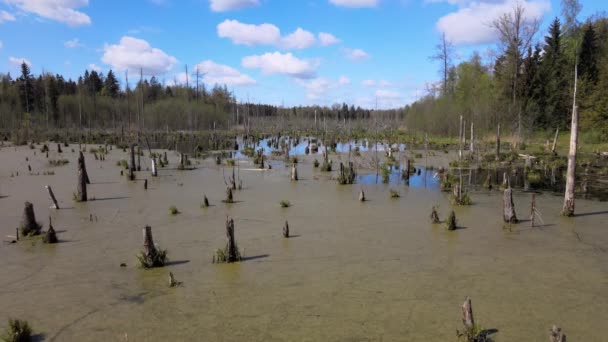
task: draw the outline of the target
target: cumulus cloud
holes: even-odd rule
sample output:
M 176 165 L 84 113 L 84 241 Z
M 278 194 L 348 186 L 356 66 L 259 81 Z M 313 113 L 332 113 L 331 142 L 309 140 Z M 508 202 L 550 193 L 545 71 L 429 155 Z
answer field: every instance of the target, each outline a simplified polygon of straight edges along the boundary
M 344 76 L 341 76 L 338 81 L 338 84 L 342 86 L 345 85 L 347 85 L 351 83 L 351 81 L 348 77 Z
M 279 28 L 274 25 L 265 23 L 260 25 L 245 24 L 235 20 L 226 20 L 217 26 L 217 32 L 219 37 L 224 38 L 228 38 L 232 40 L 234 44 L 251 46 L 256 45 L 273 45 L 280 41 L 281 35 Z
M 316 40 L 315 36 L 311 33 L 301 28 L 297 28 L 294 32 L 288 35 L 281 39 L 281 46 L 286 49 L 300 49 L 307 48 L 315 44 Z
M 447 39 L 453 43 L 459 45 L 466 45 L 485 44 L 495 42 L 498 37 L 497 33 L 490 25 L 492 21 L 501 15 L 512 11 L 518 0 L 483 1 L 479 2 L 475 2 L 464 0 L 448 0 L 448 3 L 462 5 L 459 9 L 440 18 L 436 24 L 436 28 L 441 32 L 445 33 Z M 534 0 L 520 2 L 525 9 L 524 14 L 526 20 L 530 20 L 541 17 L 545 13 L 551 10 L 551 6 L 549 0 Z
M 99 72 L 101 71 L 101 67 L 100 67 L 97 65 L 93 63 L 89 64 L 88 67 L 89 69 L 94 71 Z
M 139 72 L 141 68 L 144 74 L 149 75 L 156 75 L 163 74 L 171 70 L 177 62 L 176 58 L 167 54 L 160 49 L 151 47 L 147 41 L 127 36 L 123 36 L 118 44 L 108 45 L 104 46 L 104 53 L 101 60 L 106 64 L 110 65 L 113 69 L 120 70 L 130 70 Z
M 82 46 L 82 45 L 77 37 L 73 39 L 69 40 L 63 43 L 66 48 L 74 48 Z
M 198 69 L 199 73 L 203 73 L 203 82 L 210 84 L 219 84 L 231 86 L 247 86 L 256 84 L 256 81 L 248 75 L 242 73 L 236 69 L 229 66 L 216 63 L 210 60 L 206 60 L 198 64 L 194 67 L 194 71 Z
M 91 24 L 91 18 L 86 14 L 75 9 L 88 5 L 89 0 L 4 0 L 5 3 L 15 6 L 23 11 L 35 14 L 41 17 L 61 22 L 71 26 L 79 26 Z
M 0 10 L 0 23 L 6 22 L 9 21 L 14 21 L 17 19 L 12 14 L 6 11 L 2 10 L 1 12 Z
M 375 95 L 378 99 L 397 99 L 401 98 L 401 94 L 398 92 L 393 90 L 389 90 L 379 89 L 381 90 L 376 90 Z
M 316 45 L 317 43 L 321 46 L 327 46 L 335 44 L 339 42 L 337 38 L 328 33 L 319 33 L 318 38 L 312 33 L 300 27 L 288 35 L 282 36 L 280 29 L 275 25 L 268 23 L 258 24 L 260 25 L 242 23 L 237 20 L 232 20 L 228 19 L 217 25 L 217 33 L 220 38 L 226 38 L 231 40 L 234 44 L 251 46 L 264 45 L 272 45 L 286 50 L 295 49 L 304 49 Z
M 359 61 L 370 58 L 369 54 L 364 51 L 360 49 L 344 49 L 343 51 L 346 57 L 351 60 L 354 61 Z
M 27 59 L 22 57 L 20 58 L 11 56 L 11 57 L 8 58 L 9 63 L 14 66 L 19 66 L 23 63 L 24 63 L 31 67 L 32 63 Z
M 328 33 L 322 32 L 318 34 L 318 39 L 321 46 L 328 46 L 336 44 L 340 42 L 340 40 L 333 35 Z
M 327 78 L 321 77 L 312 79 L 307 81 L 301 80 L 297 80 L 298 84 L 303 87 L 308 91 L 306 95 L 309 100 L 318 100 L 327 95 L 327 93 L 331 90 L 340 88 L 350 84 L 350 79 L 345 76 L 341 76 L 338 80 L 334 80 Z
M 368 87 L 389 87 L 393 85 L 391 82 L 384 80 L 378 80 L 378 81 L 370 79 L 369 79 L 362 81 L 361 85 Z
M 259 0 L 210 0 L 210 9 L 215 12 L 223 12 L 227 11 L 243 9 L 244 8 L 251 7 L 259 5 Z
M 306 60 L 300 59 L 289 53 L 284 54 L 279 52 L 244 57 L 242 60 L 242 66 L 246 68 L 255 68 L 259 69 L 266 74 L 285 74 L 296 78 L 305 79 L 314 78 L 319 62 L 314 60 Z
M 329 0 L 329 2 L 336 6 L 346 7 L 351 8 L 356 8 L 375 7 L 379 4 L 380 0 Z

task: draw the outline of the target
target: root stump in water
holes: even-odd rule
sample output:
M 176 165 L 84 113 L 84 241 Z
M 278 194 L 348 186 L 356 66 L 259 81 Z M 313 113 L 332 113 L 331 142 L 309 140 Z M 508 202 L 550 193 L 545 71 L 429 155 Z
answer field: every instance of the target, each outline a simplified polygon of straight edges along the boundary
M 86 184 L 90 184 L 90 181 L 86 168 L 85 158 L 83 153 L 81 150 L 79 153 L 78 164 L 78 168 L 83 170 L 83 172 Z
M 52 205 L 51 208 L 56 209 L 60 209 L 58 203 L 52 190 L 50 186 L 48 185 L 46 185 L 45 188 L 46 188 L 49 195 L 53 203 L 53 207 Z
M 503 214 L 504 222 L 509 223 L 517 223 L 518 221 L 514 208 L 514 205 L 512 195 L 512 188 L 508 187 L 510 188 L 508 188 L 504 190 L 503 201 Z
M 432 210 L 430 217 L 431 221 L 433 224 L 437 224 L 441 222 L 440 221 L 435 205 L 434 207 L 433 205 Z
M 23 215 L 21 225 L 21 234 L 24 236 L 31 236 L 40 234 L 41 226 L 36 220 L 34 211 L 33 204 L 29 202 L 25 202 L 24 207 Z
M 43 239 L 43 242 L 49 244 L 53 244 L 58 243 L 58 241 L 55 230 L 54 229 L 51 222 L 51 217 L 49 217 L 49 228 L 46 233 Z
M 209 208 L 209 202 L 207 197 L 206 196 L 205 194 L 204 197 L 203 207 L 207 208 L 208 206 Z
M 144 190 L 147 190 L 148 188 L 148 181 L 146 178 L 144 181 Z
M 166 250 L 157 249 L 154 243 L 150 226 L 146 226 L 143 230 L 144 249 L 143 250 L 138 257 L 141 266 L 145 268 L 162 267 L 166 264 Z
M 554 325 L 550 331 L 550 342 L 566 342 L 566 335 L 562 332 L 561 328 L 558 327 Z
M 366 198 L 364 193 L 362 189 L 359 194 L 359 201 L 362 202 L 366 201 Z
M 135 163 L 135 144 L 131 144 L 130 153 L 130 157 L 129 174 L 128 176 L 131 181 L 135 180 L 135 175 L 134 173 L 136 168 Z
M 282 230 L 284 238 L 289 238 L 289 228 L 288 221 L 286 221 L 284 227 L 283 225 L 283 230 Z
M 226 200 L 223 201 L 226 203 L 234 203 L 232 189 L 229 187 L 228 186 L 226 193 Z
M 291 180 L 294 181 L 298 181 L 298 176 L 297 169 L 295 164 L 292 165 L 291 174 Z
M 451 231 L 456 230 L 457 226 L 457 222 L 455 214 L 456 213 L 452 210 L 449 215 L 447 221 L 445 222 L 446 226 L 446 229 Z
M 79 157 L 78 170 L 78 175 L 77 192 L 77 196 L 76 200 L 80 202 L 85 202 L 88 200 L 87 195 L 87 185 L 86 178 L 87 180 L 85 165 L 84 167 L 84 163 L 81 163 Z

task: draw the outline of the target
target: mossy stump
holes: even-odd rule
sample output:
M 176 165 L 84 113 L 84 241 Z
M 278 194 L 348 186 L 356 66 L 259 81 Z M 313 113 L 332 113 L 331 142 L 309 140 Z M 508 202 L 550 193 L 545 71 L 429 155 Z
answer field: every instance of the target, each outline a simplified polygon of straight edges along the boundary
M 167 256 L 166 250 L 158 249 L 157 248 L 154 243 L 151 228 L 150 226 L 147 226 L 142 230 L 143 234 L 143 244 L 144 248 L 143 249 L 138 256 L 139 263 L 141 267 L 148 268 L 162 267 L 166 264 Z

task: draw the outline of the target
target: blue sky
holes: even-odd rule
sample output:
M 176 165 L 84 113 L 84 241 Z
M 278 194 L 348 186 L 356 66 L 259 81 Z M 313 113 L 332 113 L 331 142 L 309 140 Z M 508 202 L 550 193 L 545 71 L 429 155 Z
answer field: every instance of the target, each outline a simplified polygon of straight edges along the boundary
M 185 81 L 185 64 L 192 83 L 197 68 L 206 84 L 224 83 L 237 94 L 238 99 L 288 106 L 314 104 L 327 105 L 344 102 L 369 108 L 385 108 L 401 106 L 424 94 L 427 86 L 438 79 L 437 65 L 429 60 L 442 32 L 454 43 L 457 55 L 466 59 L 475 49 L 482 53 L 495 46 L 495 34 L 488 24 L 496 16 L 513 7 L 514 0 L 183 0 L 0 0 L 0 72 L 18 73 L 18 63 L 25 58 L 35 74 L 45 71 L 76 77 L 88 69 L 95 68 L 105 73 L 112 68 L 123 80 L 125 71 L 129 70 L 131 84 L 138 79 L 139 68 L 168 84 Z M 522 2 L 528 15 L 542 18 L 541 34 L 545 33 L 548 22 L 561 13 L 560 0 L 530 0 Z M 580 20 L 607 7 L 599 0 L 582 1 Z

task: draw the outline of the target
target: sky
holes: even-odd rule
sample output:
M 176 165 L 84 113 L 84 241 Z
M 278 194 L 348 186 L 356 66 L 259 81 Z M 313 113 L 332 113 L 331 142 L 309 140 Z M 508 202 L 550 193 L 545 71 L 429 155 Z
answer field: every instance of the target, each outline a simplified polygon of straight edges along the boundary
M 196 70 L 207 87 L 223 83 L 236 94 L 238 100 L 288 106 L 343 103 L 368 108 L 394 108 L 413 102 L 440 78 L 437 63 L 429 59 L 443 33 L 455 45 L 456 62 L 467 59 L 474 51 L 490 57 L 489 49 L 496 49 L 497 34 L 489 25 L 494 18 L 513 8 L 516 0 L 63 0 L 0 0 L 0 73 L 19 74 L 19 64 L 26 60 L 34 74 L 53 72 L 75 79 L 87 69 L 105 73 L 112 68 L 125 87 L 125 73 L 129 73 L 131 86 L 138 80 L 140 68 L 146 77 L 155 76 L 165 84 L 195 82 Z M 550 21 L 561 13 L 561 0 L 519 0 L 528 18 L 540 18 L 542 25 L 538 40 L 542 38 Z M 583 20 L 591 14 L 608 9 L 605 0 L 579 0 L 583 6 L 579 19 Z

